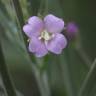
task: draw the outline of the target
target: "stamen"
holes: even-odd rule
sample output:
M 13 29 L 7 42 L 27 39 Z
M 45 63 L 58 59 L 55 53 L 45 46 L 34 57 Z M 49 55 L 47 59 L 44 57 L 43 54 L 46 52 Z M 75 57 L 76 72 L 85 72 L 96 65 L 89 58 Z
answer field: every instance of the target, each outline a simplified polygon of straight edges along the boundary
M 45 30 L 42 32 L 41 31 L 41 36 L 37 39 L 41 40 L 39 39 L 44 39 L 46 41 L 50 40 L 50 39 L 54 36 Z

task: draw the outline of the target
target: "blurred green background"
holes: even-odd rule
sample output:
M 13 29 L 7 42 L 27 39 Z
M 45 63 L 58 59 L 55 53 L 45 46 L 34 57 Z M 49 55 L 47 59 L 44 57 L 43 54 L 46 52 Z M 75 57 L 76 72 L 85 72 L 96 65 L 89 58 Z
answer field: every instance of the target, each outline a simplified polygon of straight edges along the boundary
M 20 93 L 15 96 L 96 96 L 96 64 L 95 60 L 96 54 L 96 29 L 95 25 L 96 21 L 96 1 L 94 0 L 0 0 L 0 54 L 0 68 L 1 75 L 0 86 L 0 96 L 8 96 L 5 94 L 7 89 L 6 88 L 3 81 L 2 71 L 2 67 L 3 63 L 8 67 L 9 73 L 11 76 L 12 81 L 15 88 Z M 22 27 L 30 16 L 37 15 L 39 9 L 42 12 L 47 5 L 48 7 L 47 13 L 50 14 L 50 13 L 62 18 L 63 18 L 66 23 L 72 21 L 76 22 L 78 24 L 79 28 L 79 33 L 76 39 L 68 42 L 68 46 L 64 49 L 62 54 L 57 56 L 52 54 L 50 54 L 44 58 L 42 59 L 38 59 L 33 56 L 35 55 L 30 54 L 26 48 L 27 44 L 26 45 L 27 40 L 25 35 L 24 35 L 22 31 Z M 9 89 L 7 90 L 10 90 L 10 85 L 9 83 Z M 40 6 L 41 3 L 41 8 Z M 7 81 L 6 77 L 5 78 Z

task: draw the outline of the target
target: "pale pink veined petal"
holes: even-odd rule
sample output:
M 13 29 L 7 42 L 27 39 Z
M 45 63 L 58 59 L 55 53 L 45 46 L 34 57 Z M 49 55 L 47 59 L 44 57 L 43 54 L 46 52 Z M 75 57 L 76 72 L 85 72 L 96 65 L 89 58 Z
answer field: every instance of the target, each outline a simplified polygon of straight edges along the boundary
M 65 48 L 67 44 L 67 41 L 65 37 L 63 36 L 65 35 L 59 34 L 55 34 L 55 37 L 46 44 L 46 48 L 51 52 L 56 54 L 60 54 L 61 53 L 63 48 Z
M 43 32 L 44 28 L 44 23 L 43 22 L 39 17 L 33 16 L 34 17 L 30 17 L 28 20 L 28 24 L 27 24 L 23 26 L 23 30 L 27 36 L 31 38 L 33 36 L 39 36 L 42 30 Z
M 59 33 L 63 30 L 64 26 L 64 21 L 62 19 L 50 14 L 51 15 L 47 15 L 44 19 L 45 27 L 48 32 L 53 33 Z
M 32 52 L 37 56 L 35 57 L 41 57 L 45 56 L 48 52 L 48 51 L 45 45 L 44 46 L 44 42 L 43 42 L 37 38 L 36 37 L 32 37 L 29 43 L 29 51 Z

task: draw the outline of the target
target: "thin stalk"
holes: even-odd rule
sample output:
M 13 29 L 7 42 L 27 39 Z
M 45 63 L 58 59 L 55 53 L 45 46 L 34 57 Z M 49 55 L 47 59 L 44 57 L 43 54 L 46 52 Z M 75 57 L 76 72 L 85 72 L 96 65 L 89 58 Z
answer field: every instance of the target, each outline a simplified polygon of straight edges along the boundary
M 91 64 L 91 66 L 87 75 L 86 75 L 85 79 L 78 93 L 79 93 L 78 96 L 92 96 L 90 95 L 91 92 L 94 88 L 93 86 L 95 86 L 95 83 L 94 82 L 96 81 L 96 59 L 94 60 L 93 64 Z M 94 93 L 93 91 L 92 93 Z M 96 96 L 94 95 L 94 96 Z M 96 93 L 96 92 L 95 93 Z M 93 95 L 92 95 L 93 96 Z
M 46 70 L 42 72 L 42 74 L 40 74 L 41 72 L 40 73 L 39 67 L 38 69 L 35 65 L 34 70 L 34 74 L 35 74 L 38 85 L 40 92 L 41 96 L 52 96 L 50 94 L 50 90 L 48 82 L 48 78 L 47 75 Z
M 64 79 L 64 84 L 66 87 L 67 95 L 70 96 L 76 96 L 77 94 L 77 92 L 75 91 L 77 91 L 74 85 L 73 79 L 71 73 L 70 66 L 71 62 L 70 64 L 70 58 L 69 53 L 70 55 L 69 51 L 69 47 L 68 49 L 66 49 L 64 53 L 60 55 L 60 59 L 59 57 L 61 69 L 62 74 L 61 74 Z
M 42 70 L 42 68 L 44 65 L 44 60 L 45 58 L 40 59 L 36 58 L 37 63 L 36 61 L 37 65 L 37 66 L 34 67 L 34 70 L 37 81 L 38 85 L 41 95 L 42 96 L 50 96 L 50 90 L 49 86 L 47 73 L 46 69 L 44 70 Z

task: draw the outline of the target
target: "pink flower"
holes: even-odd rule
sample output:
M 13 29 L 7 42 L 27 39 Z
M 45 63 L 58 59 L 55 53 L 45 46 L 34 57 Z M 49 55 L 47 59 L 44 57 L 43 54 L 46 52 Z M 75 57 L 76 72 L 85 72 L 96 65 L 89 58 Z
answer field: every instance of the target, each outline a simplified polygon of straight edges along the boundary
M 66 47 L 67 43 L 67 41 L 65 37 L 65 36 L 60 33 L 63 30 L 64 26 L 64 21 L 61 19 L 57 17 L 50 14 L 50 15 L 45 16 L 44 20 L 42 20 L 38 17 L 36 16 L 32 16 L 32 17 L 28 19 L 28 24 L 24 25 L 23 30 L 27 36 L 28 36 L 30 40 L 29 45 L 29 51 L 35 54 L 37 58 L 38 57 L 41 57 L 46 55 L 46 53 L 47 55 L 49 51 L 56 54 L 61 54 L 62 50 Z

